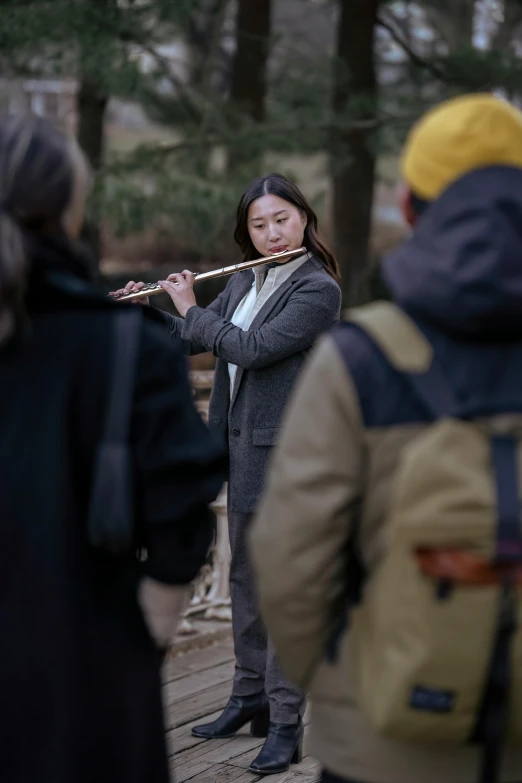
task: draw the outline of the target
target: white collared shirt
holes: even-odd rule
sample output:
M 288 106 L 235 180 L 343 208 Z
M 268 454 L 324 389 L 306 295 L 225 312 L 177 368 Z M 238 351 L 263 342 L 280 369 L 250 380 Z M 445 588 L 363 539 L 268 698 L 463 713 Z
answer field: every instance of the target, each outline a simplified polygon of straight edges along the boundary
M 293 260 L 269 269 L 260 292 L 256 295 L 255 273 L 252 269 L 254 279 L 251 287 L 234 312 L 231 321 L 234 325 L 239 327 L 244 331 L 248 331 L 251 324 L 263 306 L 274 292 L 302 265 L 311 257 L 312 253 L 308 252 Z M 229 363 L 228 367 L 230 380 L 230 397 L 232 397 L 237 366 Z M 266 263 L 270 263 L 269 258 Z

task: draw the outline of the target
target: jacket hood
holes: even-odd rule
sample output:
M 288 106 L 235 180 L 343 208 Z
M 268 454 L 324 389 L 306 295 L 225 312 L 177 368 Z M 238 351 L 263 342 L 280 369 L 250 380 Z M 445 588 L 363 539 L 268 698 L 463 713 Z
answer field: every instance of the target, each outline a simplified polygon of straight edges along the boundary
M 395 301 L 409 313 L 449 333 L 482 340 L 515 339 L 522 337 L 522 169 L 498 166 L 474 171 L 454 183 L 424 212 L 410 239 L 384 261 L 384 277 Z

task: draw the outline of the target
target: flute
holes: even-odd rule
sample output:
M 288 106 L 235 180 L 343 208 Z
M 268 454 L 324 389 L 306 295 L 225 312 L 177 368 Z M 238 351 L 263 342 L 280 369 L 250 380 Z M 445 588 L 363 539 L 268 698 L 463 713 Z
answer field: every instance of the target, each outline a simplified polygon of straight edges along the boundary
M 274 262 L 282 264 L 307 252 L 305 246 L 294 250 L 289 250 L 278 253 L 268 257 L 264 257 L 223 267 L 219 269 L 197 274 L 195 276 L 195 282 L 199 282 L 233 274 L 265 264 Z M 156 283 L 148 283 L 138 291 L 125 294 L 113 295 L 112 298 L 117 301 L 127 301 L 141 298 L 163 293 L 164 289 Z

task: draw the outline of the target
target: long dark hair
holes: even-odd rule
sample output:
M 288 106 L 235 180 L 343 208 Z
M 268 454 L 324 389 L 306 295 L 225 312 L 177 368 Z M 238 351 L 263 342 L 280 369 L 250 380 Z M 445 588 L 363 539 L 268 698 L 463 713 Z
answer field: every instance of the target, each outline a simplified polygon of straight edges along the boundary
M 340 279 L 340 270 L 339 265 L 333 253 L 318 233 L 318 222 L 316 214 L 309 203 L 296 185 L 282 174 L 273 173 L 266 176 L 257 178 L 251 183 L 242 196 L 238 205 L 234 238 L 244 255 L 244 261 L 255 259 L 259 254 L 252 243 L 248 230 L 248 214 L 249 208 L 253 201 L 265 195 L 275 195 L 292 204 L 305 214 L 307 219 L 303 243 L 306 248 L 322 262 L 327 272 L 339 283 Z

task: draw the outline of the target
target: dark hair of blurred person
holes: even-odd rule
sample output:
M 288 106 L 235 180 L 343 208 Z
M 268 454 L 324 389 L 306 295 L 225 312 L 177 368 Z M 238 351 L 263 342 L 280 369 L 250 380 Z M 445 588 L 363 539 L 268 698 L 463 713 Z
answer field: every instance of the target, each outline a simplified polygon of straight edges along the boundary
M 14 783 L 39 779 L 56 783 L 167 783 L 168 778 L 160 688 L 160 648 L 170 641 L 143 611 L 140 598 L 149 606 L 155 594 L 172 609 L 174 623 L 188 585 L 205 560 L 214 530 L 208 504 L 215 499 L 224 477 L 224 455 L 194 409 L 181 349 L 166 338 L 151 309 L 143 311 L 130 428 L 133 467 L 135 524 L 149 558 L 140 564 L 132 553 L 114 555 L 91 546 L 87 532 L 87 518 L 96 450 L 102 436 L 112 362 L 111 341 L 115 316 L 122 308 L 98 294 L 90 282 L 92 264 L 76 241 L 82 224 L 90 171 L 79 148 L 46 121 L 32 117 L 0 119 L 0 517 L 0 616 L 3 620 L 0 677 L 2 779 Z

